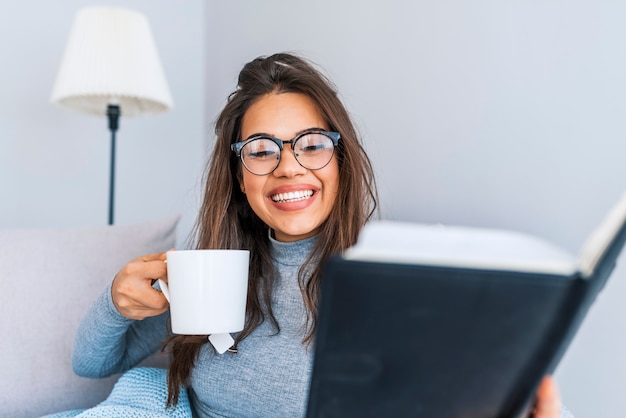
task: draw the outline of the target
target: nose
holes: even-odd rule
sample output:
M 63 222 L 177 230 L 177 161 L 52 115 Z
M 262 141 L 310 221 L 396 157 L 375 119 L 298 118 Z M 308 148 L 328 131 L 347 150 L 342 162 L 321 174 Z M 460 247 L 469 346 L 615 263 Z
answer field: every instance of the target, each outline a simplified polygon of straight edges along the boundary
M 299 164 L 295 157 L 291 144 L 285 145 L 281 153 L 280 162 L 272 174 L 278 177 L 292 177 L 297 175 L 301 175 L 305 173 L 306 169 Z

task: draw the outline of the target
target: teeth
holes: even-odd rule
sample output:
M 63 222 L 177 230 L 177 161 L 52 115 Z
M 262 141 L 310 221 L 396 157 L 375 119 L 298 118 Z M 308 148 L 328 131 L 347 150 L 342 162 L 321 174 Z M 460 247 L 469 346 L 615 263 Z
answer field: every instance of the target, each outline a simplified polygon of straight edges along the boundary
M 271 199 L 275 202 L 293 202 L 302 200 L 310 198 L 313 194 L 313 190 L 303 190 L 299 191 L 284 193 L 280 193 L 272 196 Z

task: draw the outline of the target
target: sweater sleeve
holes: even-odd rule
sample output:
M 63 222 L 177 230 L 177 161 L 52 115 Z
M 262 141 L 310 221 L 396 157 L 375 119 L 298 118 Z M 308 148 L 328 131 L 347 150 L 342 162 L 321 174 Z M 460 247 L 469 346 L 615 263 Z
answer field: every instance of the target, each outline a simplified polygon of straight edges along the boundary
M 169 320 L 169 311 L 157 316 L 138 321 L 126 318 L 119 313 L 113 303 L 111 293 L 111 284 L 109 284 L 94 302 L 80 323 L 74 343 L 72 365 L 75 373 L 81 377 L 99 378 L 126 371 L 160 349 L 168 335 L 167 324 Z

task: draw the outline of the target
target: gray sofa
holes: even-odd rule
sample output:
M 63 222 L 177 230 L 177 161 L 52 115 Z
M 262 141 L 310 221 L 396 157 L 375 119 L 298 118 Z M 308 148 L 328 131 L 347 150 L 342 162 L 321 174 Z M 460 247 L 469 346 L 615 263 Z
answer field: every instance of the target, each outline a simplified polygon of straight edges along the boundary
M 80 320 L 91 303 L 124 264 L 140 255 L 168 250 L 174 247 L 178 216 L 132 225 L 118 225 L 87 228 L 49 229 L 38 230 L 26 229 L 0 231 L 0 328 L 1 332 L 0 353 L 0 417 L 36 417 L 50 413 L 93 406 L 105 399 L 119 376 L 97 380 L 75 377 L 71 367 L 71 354 L 76 329 Z M 167 357 L 160 353 L 145 361 L 142 365 L 166 367 Z

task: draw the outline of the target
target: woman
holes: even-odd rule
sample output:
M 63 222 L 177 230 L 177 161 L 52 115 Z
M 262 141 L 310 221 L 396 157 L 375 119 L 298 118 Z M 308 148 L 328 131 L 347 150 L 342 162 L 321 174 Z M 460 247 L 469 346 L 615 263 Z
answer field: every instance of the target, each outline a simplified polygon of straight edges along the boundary
M 169 404 L 177 404 L 180 385 L 186 386 L 195 413 L 199 416 L 295 417 L 304 415 L 312 363 L 313 342 L 321 262 L 355 243 L 360 230 L 370 218 L 376 206 L 376 194 L 372 169 L 348 115 L 331 83 L 309 63 L 291 54 L 278 54 L 265 58 L 258 58 L 247 64 L 240 73 L 237 87 L 216 122 L 217 138 L 207 173 L 203 202 L 194 233 L 196 248 L 243 248 L 251 251 L 246 323 L 230 353 L 217 355 L 204 336 L 172 336 L 166 344 L 173 357 L 169 372 Z M 151 286 L 155 278 L 166 277 L 164 254 L 153 254 L 131 261 L 116 276 L 112 284 L 95 303 L 80 327 L 74 355 L 74 368 L 78 375 L 98 377 L 125 371 L 159 348 L 161 341 L 167 338 L 168 305 L 162 294 Z M 559 417 L 560 404 L 553 383 L 548 378 L 539 390 L 536 417 Z

